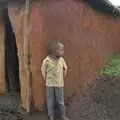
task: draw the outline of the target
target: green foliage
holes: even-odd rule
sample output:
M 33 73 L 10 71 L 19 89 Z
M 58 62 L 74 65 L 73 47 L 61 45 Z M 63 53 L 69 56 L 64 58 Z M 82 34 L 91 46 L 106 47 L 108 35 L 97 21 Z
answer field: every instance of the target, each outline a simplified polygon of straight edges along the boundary
M 116 56 L 115 56 L 110 59 L 107 65 L 108 66 L 106 66 L 100 71 L 100 75 L 103 76 L 120 76 L 120 55 Z

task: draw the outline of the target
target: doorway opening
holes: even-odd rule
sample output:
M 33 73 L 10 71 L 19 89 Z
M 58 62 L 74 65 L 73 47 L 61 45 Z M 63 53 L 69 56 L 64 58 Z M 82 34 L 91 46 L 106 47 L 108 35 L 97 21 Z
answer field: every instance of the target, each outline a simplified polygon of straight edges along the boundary
M 17 49 L 16 38 L 14 33 L 12 27 L 9 17 L 8 13 L 8 9 L 7 8 L 5 9 L 3 14 L 4 14 L 5 30 L 5 69 L 6 85 L 6 90 L 9 92 L 16 92 L 20 94 L 20 87 L 19 72 L 19 66 L 18 53 Z

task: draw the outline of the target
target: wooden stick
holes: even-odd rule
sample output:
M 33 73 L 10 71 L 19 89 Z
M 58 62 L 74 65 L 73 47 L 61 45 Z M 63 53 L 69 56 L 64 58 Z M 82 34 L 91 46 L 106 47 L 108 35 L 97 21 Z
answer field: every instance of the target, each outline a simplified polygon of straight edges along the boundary
M 30 78 L 31 80 L 30 76 L 31 72 L 30 71 L 30 56 L 29 58 L 30 52 L 30 47 L 29 42 L 30 44 L 29 37 L 29 33 L 28 35 L 29 31 L 29 26 L 28 22 L 29 20 L 30 6 L 30 0 L 26 0 L 25 8 L 24 21 L 24 58 L 25 72 L 25 79 L 27 82 L 27 96 L 26 105 L 26 109 L 29 114 L 30 111 L 31 101 L 30 97 L 31 99 L 31 85 L 30 87 L 31 83 L 30 85 Z

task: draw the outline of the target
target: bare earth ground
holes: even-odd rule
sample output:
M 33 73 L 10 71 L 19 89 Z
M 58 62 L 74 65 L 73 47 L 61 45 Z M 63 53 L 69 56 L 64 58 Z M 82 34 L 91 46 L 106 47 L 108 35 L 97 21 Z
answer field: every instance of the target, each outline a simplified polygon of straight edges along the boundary
M 47 120 L 47 118 L 45 114 L 43 113 L 39 114 L 41 113 L 34 113 L 31 115 L 24 115 L 24 117 L 22 117 L 22 115 L 18 112 L 20 111 L 19 107 L 18 103 L 19 105 L 19 99 L 15 93 L 7 93 L 5 94 L 0 96 L 0 120 Z
M 89 86 L 89 88 L 84 95 L 82 95 L 79 93 L 74 99 L 72 102 L 72 103 L 74 105 L 67 109 L 69 109 L 69 113 L 67 114 L 71 115 L 71 119 L 72 118 L 75 120 L 120 120 L 120 77 L 104 77 L 102 78 L 98 78 L 93 84 Z
M 111 78 L 105 77 L 104 78 L 100 78 L 95 81 L 94 84 L 90 85 L 88 91 L 83 95 L 82 95 L 79 93 L 71 102 L 73 103 L 69 103 L 68 107 L 67 108 L 69 117 L 73 119 L 71 120 L 120 120 L 120 78 L 115 77 Z M 22 119 L 22 115 L 19 113 L 19 109 L 18 102 L 19 104 L 19 99 L 20 98 L 16 97 L 15 93 L 8 94 L 8 93 L 0 97 L 0 120 L 47 120 L 46 114 L 42 113 L 34 113 L 31 115 L 24 115 L 24 119 Z
M 0 96 L 0 120 L 48 120 L 47 115 L 44 113 L 36 113 L 38 112 L 30 114 L 26 114 L 22 115 L 20 111 L 19 102 L 19 98 L 17 94 L 15 93 L 7 93 L 5 94 Z
M 24 116 L 25 120 L 48 120 L 45 114 L 41 113 L 42 114 L 38 113 L 33 113 L 35 114 L 29 115 Z

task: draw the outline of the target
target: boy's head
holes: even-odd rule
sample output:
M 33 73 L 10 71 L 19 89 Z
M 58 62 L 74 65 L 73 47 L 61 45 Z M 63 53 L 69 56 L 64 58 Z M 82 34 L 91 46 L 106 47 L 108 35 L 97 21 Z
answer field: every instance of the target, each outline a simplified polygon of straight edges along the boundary
M 62 57 L 64 54 L 64 44 L 62 42 L 58 41 L 55 41 L 49 44 L 49 48 L 50 54 L 51 54 L 57 57 Z

